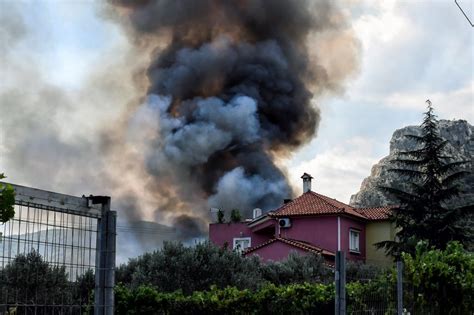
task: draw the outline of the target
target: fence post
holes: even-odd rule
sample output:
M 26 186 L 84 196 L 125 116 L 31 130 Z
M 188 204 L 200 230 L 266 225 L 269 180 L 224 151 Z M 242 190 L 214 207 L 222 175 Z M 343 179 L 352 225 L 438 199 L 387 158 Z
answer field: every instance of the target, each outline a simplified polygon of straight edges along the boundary
M 403 278 L 403 263 L 402 261 L 398 261 L 396 262 L 397 270 L 397 315 L 402 315 L 403 313 L 403 282 L 402 284 Z
M 335 300 L 335 315 L 346 315 L 346 295 L 345 286 L 346 282 L 345 261 L 345 253 L 342 251 L 336 251 L 335 272 L 335 287 L 336 291 Z
M 335 315 L 339 315 L 340 313 L 340 297 L 339 299 L 340 293 L 340 251 L 336 252 L 335 263 L 335 311 Z
M 96 265 L 94 307 L 94 315 L 108 315 L 114 313 L 114 288 L 115 268 L 116 224 L 116 212 L 110 210 L 110 197 L 102 196 L 91 196 L 89 197 L 93 204 L 102 204 L 102 213 L 101 217 L 98 221 Z
M 105 266 L 106 268 L 106 272 L 104 292 L 105 314 L 110 315 L 114 315 L 114 294 L 115 276 L 116 242 L 116 218 L 117 214 L 116 211 L 107 211 L 107 231 L 106 235 L 107 239 L 106 258 Z
M 95 276 L 94 301 L 94 315 L 103 315 L 103 307 L 104 303 L 103 298 L 103 285 L 104 273 L 103 262 L 105 259 L 103 250 L 104 246 L 105 234 L 105 230 L 104 226 L 106 219 L 102 214 L 102 217 L 98 219 L 97 226 L 96 251 Z

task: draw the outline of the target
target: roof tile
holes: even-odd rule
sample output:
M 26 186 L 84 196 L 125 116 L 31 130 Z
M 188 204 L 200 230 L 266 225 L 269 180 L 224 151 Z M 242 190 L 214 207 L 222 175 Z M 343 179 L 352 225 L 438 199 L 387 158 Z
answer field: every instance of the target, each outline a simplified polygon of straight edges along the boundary
M 292 201 L 284 205 L 278 209 L 269 213 L 269 215 L 275 217 L 298 216 L 316 215 L 325 214 L 346 214 L 360 218 L 367 219 L 365 215 L 359 212 L 354 208 L 346 204 L 331 198 L 312 191 L 308 191 Z
M 275 242 L 278 241 L 305 251 L 324 255 L 325 256 L 335 256 L 335 253 L 324 249 L 307 242 L 302 241 L 298 240 L 282 238 L 281 237 L 277 237 L 269 240 L 261 244 L 247 249 L 242 253 L 245 255 Z
M 356 208 L 355 210 L 365 216 L 370 220 L 384 220 L 388 219 L 390 214 L 396 206 L 384 206 L 382 207 L 378 207 L 360 208 Z

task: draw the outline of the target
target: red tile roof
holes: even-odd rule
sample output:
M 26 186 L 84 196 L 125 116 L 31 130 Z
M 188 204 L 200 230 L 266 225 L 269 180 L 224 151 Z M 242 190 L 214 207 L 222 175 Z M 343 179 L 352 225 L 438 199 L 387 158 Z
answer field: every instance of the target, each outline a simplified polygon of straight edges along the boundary
M 247 249 L 242 253 L 245 255 L 263 247 L 267 246 L 277 241 L 281 242 L 308 252 L 311 252 L 323 255 L 324 256 L 335 256 L 335 253 L 321 248 L 310 243 L 298 240 L 289 239 L 278 237 L 269 240 L 259 245 Z
M 369 219 L 364 215 L 359 212 L 354 208 L 346 204 L 326 196 L 316 193 L 312 191 L 308 191 L 295 199 L 276 210 L 269 213 L 270 216 L 275 217 L 298 216 L 303 216 L 327 214 L 345 214 L 364 219 Z
M 384 206 L 382 207 L 358 208 L 354 209 L 358 212 L 365 216 L 370 220 L 384 220 L 388 219 L 390 214 L 392 211 L 396 206 Z

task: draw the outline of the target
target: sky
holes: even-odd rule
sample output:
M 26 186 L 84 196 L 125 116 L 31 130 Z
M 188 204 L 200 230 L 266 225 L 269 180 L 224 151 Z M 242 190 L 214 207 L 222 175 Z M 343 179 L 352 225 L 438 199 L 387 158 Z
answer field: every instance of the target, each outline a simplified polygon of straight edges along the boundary
M 297 175 L 306 171 L 315 177 L 313 189 L 348 203 L 351 194 L 357 192 L 363 179 L 369 175 L 372 165 L 388 154 L 391 136 L 395 130 L 408 125 L 418 125 L 421 121 L 426 99 L 431 99 L 440 119 L 464 119 L 472 124 L 474 120 L 474 31 L 453 1 L 403 1 L 354 1 L 347 9 L 350 13 L 353 28 L 361 43 L 362 57 L 359 73 L 350 83 L 343 96 L 323 100 L 321 104 L 322 110 L 322 121 L 317 137 L 288 162 L 291 174 Z M 299 177 L 292 176 L 293 185 L 299 184 Z
M 426 100 L 430 98 L 440 119 L 463 119 L 474 123 L 474 30 L 454 2 L 444 0 L 382 1 L 342 0 L 340 5 L 349 18 L 349 22 L 359 41 L 360 49 L 360 63 L 358 69 L 347 82 L 345 90 L 339 95 L 325 95 L 313 101 L 321 110 L 322 121 L 314 139 L 279 164 L 287 169 L 289 179 L 298 195 L 302 188 L 300 176 L 306 171 L 314 177 L 313 190 L 348 203 L 350 196 L 358 191 L 361 183 L 376 162 L 388 154 L 391 135 L 396 129 L 420 123 Z M 24 123 L 23 132 L 27 134 L 36 125 L 51 124 L 60 135 L 60 143 L 79 143 L 83 149 L 80 153 L 71 149 L 70 156 L 82 155 L 93 160 L 96 153 L 89 144 L 103 126 L 112 123 L 127 106 L 127 100 L 134 99 L 136 91 L 121 78 L 139 68 L 146 56 L 145 52 L 134 49 L 118 26 L 105 16 L 104 4 L 98 1 L 77 0 L 23 1 L 0 0 L 0 111 L 16 118 L 15 124 Z M 74 184 L 78 179 L 66 172 L 51 175 L 50 166 L 45 164 L 41 179 L 28 177 L 4 152 L 11 142 L 8 122 L 4 117 L 0 122 L 0 170 L 6 172 L 12 182 L 81 195 L 83 186 Z M 31 142 L 25 154 L 33 150 L 47 150 L 51 143 Z M 474 1 L 459 1 L 469 16 L 474 16 Z M 12 107 L 11 98 L 23 101 L 21 106 Z M 109 73 L 101 73 L 105 63 Z M 54 150 L 50 156 L 54 165 Z

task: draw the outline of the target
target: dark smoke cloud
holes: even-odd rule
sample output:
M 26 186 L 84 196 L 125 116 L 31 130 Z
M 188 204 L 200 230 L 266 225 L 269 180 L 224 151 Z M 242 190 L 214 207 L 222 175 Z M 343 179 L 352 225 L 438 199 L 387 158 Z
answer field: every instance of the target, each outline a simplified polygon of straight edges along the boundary
M 182 238 L 204 234 L 209 207 L 236 208 L 248 213 L 255 207 L 271 209 L 293 194 L 283 171 L 275 163 L 275 159 L 286 156 L 313 137 L 319 121 L 319 111 L 310 101 L 326 91 L 339 91 L 344 81 L 354 68 L 354 38 L 347 29 L 339 9 L 328 1 L 113 1 L 115 19 L 121 21 L 133 39 L 130 43 L 116 48 L 117 55 L 104 55 L 78 89 L 67 90 L 48 81 L 49 71 L 37 64 L 36 45 L 48 45 L 50 38 L 38 37 L 23 20 L 26 4 L 9 5 L 0 11 L 0 40 L 6 49 L 0 61 L 4 76 L 0 89 L 0 109 L 3 114 L 0 118 L 1 129 L 0 168 L 16 183 L 73 194 L 112 194 L 114 207 L 120 211 L 120 218 L 132 221 L 144 219 L 172 225 Z M 143 59 L 151 58 L 146 71 L 142 71 Z
M 192 217 L 187 215 L 178 215 L 173 221 L 173 225 L 177 232 L 177 236 L 185 240 L 202 236 L 205 232 L 207 228 L 206 225 L 206 221 L 199 218 Z
M 339 55 L 339 52 L 318 51 L 318 46 L 347 51 L 351 61 L 355 59 L 354 39 L 347 31 L 343 14 L 332 1 L 249 0 L 233 1 L 200 0 L 180 1 L 172 0 L 140 1 L 112 0 L 111 3 L 129 31 L 134 43 L 150 46 L 157 45 L 147 72 L 149 82 L 147 99 L 130 115 L 129 134 L 147 133 L 146 146 L 143 150 L 147 172 L 153 177 L 148 188 L 155 189 L 158 201 L 162 196 L 166 202 L 159 201 L 158 217 L 170 219 L 176 224 L 198 232 L 209 206 L 227 209 L 237 208 L 249 214 L 252 208 L 257 207 L 268 210 L 277 206 L 293 193 L 284 175 L 274 162 L 275 157 L 288 154 L 310 140 L 315 134 L 320 119 L 319 111 L 312 103 L 313 98 L 326 91 L 339 91 L 343 82 L 354 69 L 356 62 L 346 62 L 348 68 L 338 67 L 334 72 L 321 57 L 327 54 Z

